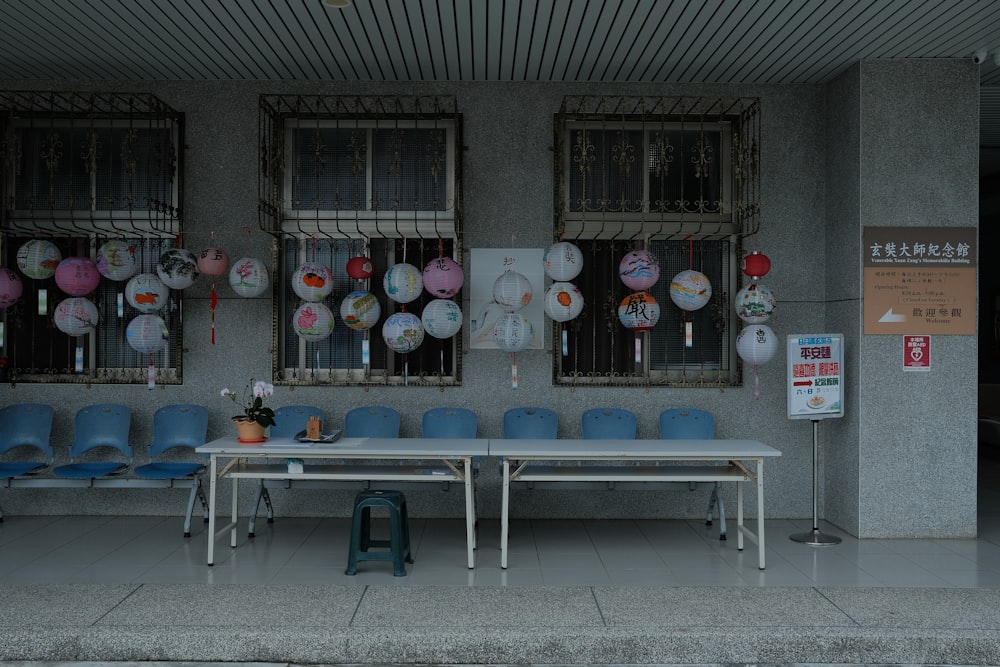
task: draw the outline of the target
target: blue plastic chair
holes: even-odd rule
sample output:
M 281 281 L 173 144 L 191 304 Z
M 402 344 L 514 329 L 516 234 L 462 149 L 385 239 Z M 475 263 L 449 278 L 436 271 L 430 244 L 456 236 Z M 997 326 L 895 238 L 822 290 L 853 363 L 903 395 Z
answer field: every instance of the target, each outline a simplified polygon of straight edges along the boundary
M 503 416 L 503 437 L 507 439 L 556 439 L 558 434 L 558 415 L 550 409 L 535 407 L 520 407 L 508 410 Z
M 627 409 L 615 408 L 593 408 L 585 411 L 581 418 L 582 434 L 584 439 L 635 439 L 637 431 L 637 419 L 635 414 Z
M 392 408 L 381 406 L 357 407 L 348 411 L 345 416 L 344 437 L 399 438 L 401 420 L 400 413 Z
M 712 413 L 701 409 L 681 407 L 668 409 L 661 412 L 659 418 L 659 435 L 661 439 L 687 439 L 706 440 L 715 439 L 715 419 Z M 712 525 L 714 508 L 717 504 L 720 524 L 720 540 L 726 540 L 726 525 L 724 505 L 721 495 L 719 482 L 715 482 L 709 501 L 707 512 L 706 525 Z
M 149 463 L 135 467 L 134 474 L 137 478 L 149 480 L 161 480 L 169 483 L 171 487 L 191 488 L 184 523 L 184 537 L 190 537 L 192 516 L 196 499 L 200 500 L 203 508 L 204 520 L 208 521 L 208 504 L 203 489 L 201 477 L 206 468 L 206 463 L 171 460 L 164 460 L 166 453 L 171 450 L 176 454 L 184 450 L 192 450 L 206 443 L 209 417 L 206 407 L 192 404 L 178 404 L 161 407 L 153 415 L 153 440 L 148 449 Z
M 306 429 L 307 424 L 310 417 L 317 416 L 326 424 L 326 416 L 324 411 L 320 408 L 308 405 L 290 405 L 278 407 L 274 411 L 274 425 L 270 427 L 269 437 L 273 438 L 284 437 L 293 438 Z M 248 528 L 248 536 L 252 538 L 255 534 L 255 524 L 261 502 L 265 503 L 267 522 L 272 524 L 274 520 L 273 507 L 267 487 L 269 480 L 260 480 L 254 500 L 251 505 L 251 510 Z
M 422 417 L 422 437 L 427 438 L 466 438 L 473 439 L 477 437 L 478 429 L 478 422 L 476 413 L 471 410 L 464 408 L 439 407 L 427 410 Z
M 19 453 L 25 455 L 30 453 L 32 457 L 40 455 L 45 457 L 45 461 L 25 460 L 0 461 L 0 477 L 9 487 L 11 479 L 33 475 L 44 471 L 52 465 L 54 458 L 54 450 L 50 442 L 51 429 L 54 413 L 53 409 L 50 405 L 37 403 L 20 403 L 6 406 L 0 410 L 0 456 L 24 447 Z M 0 522 L 4 521 L 2 507 L 0 507 Z
M 91 479 L 122 474 L 128 470 L 134 457 L 134 448 L 129 442 L 129 433 L 131 418 L 131 411 L 126 405 L 108 403 L 85 406 L 75 414 L 74 440 L 69 451 L 71 463 L 53 468 L 51 473 L 57 477 L 73 479 Z M 81 460 L 85 454 L 104 449 L 114 449 L 128 458 L 126 462 L 114 461 Z

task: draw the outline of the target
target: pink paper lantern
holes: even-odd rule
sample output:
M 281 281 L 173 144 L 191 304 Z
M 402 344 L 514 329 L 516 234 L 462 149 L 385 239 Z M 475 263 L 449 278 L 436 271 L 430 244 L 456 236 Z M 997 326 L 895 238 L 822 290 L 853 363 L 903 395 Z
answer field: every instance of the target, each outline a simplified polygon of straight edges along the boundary
M 462 267 L 449 257 L 438 257 L 430 261 L 424 268 L 422 278 L 424 289 L 433 296 L 440 299 L 450 299 L 461 289 L 464 283 L 464 276 Z
M 626 286 L 635 291 L 646 291 L 657 282 L 660 276 L 660 266 L 659 261 L 653 253 L 643 249 L 630 251 L 621 259 L 619 266 L 619 277 Z
M 508 269 L 495 280 L 493 288 L 493 295 L 494 301 L 509 310 L 518 310 L 531 302 L 533 289 L 529 279 L 522 274 Z
M 425 334 L 420 318 L 409 312 L 398 312 L 389 316 L 383 325 L 382 332 L 383 339 L 387 346 L 395 352 L 405 354 L 418 348 L 422 342 Z
M 136 351 L 142 353 L 155 353 L 165 348 L 169 340 L 169 332 L 163 319 L 153 314 L 143 314 L 134 318 L 128 325 L 126 331 L 126 341 Z
M 14 305 L 19 300 L 23 293 L 23 284 L 19 276 L 13 271 L 7 268 L 0 268 L 0 308 L 4 309 Z
M 292 319 L 292 326 L 298 336 L 307 341 L 315 341 L 322 340 L 330 336 L 334 328 L 334 314 L 325 304 L 316 302 L 308 302 L 301 305 L 294 313 Z
M 126 280 L 135 275 L 138 269 L 138 261 L 136 257 L 136 248 L 123 241 L 113 240 L 105 243 L 99 248 L 96 254 L 96 263 L 99 273 L 103 276 L 114 281 Z
M 71 296 L 83 296 L 92 292 L 97 288 L 101 277 L 95 262 L 87 257 L 70 257 L 61 261 L 58 265 L 55 272 L 55 282 L 62 291 Z
M 618 314 L 620 321 L 626 328 L 636 331 L 647 331 L 657 324 L 660 316 L 660 309 L 658 303 L 648 292 L 640 291 L 629 295 L 619 303 Z
M 375 295 L 367 291 L 356 291 L 348 294 L 342 302 L 340 308 L 341 318 L 348 327 L 355 330 L 367 330 L 376 324 L 380 317 L 381 311 L 380 303 Z
M 241 297 L 250 298 L 256 297 L 264 293 L 270 287 L 269 272 L 263 261 L 249 257 L 243 257 L 232 264 L 229 274 L 229 283 L 234 292 Z
M 78 336 L 90 334 L 95 330 L 99 320 L 99 313 L 95 304 L 88 299 L 81 297 L 73 297 L 61 301 L 56 307 L 54 314 L 54 321 L 57 328 L 61 331 L 71 336 Z
M 197 260 L 193 252 L 184 248 L 171 248 L 163 253 L 157 261 L 156 272 L 161 281 L 168 287 L 172 289 L 182 290 L 191 286 L 199 276 Z
M 557 282 L 572 281 L 583 269 L 583 254 L 578 247 L 571 243 L 563 241 L 554 244 L 545 250 L 543 257 L 543 264 L 546 275 Z
M 31 240 L 22 245 L 18 250 L 16 258 L 17 265 L 20 271 L 30 278 L 35 279 L 46 279 L 52 277 L 62 258 L 61 253 L 54 244 L 46 240 Z
M 400 263 L 390 267 L 383 278 L 383 287 L 388 297 L 398 303 L 410 303 L 419 297 L 423 289 L 422 273 L 416 266 L 406 263 Z
M 440 339 L 445 339 L 454 336 L 461 328 L 463 316 L 460 308 L 457 303 L 449 299 L 436 299 L 431 301 L 424 307 L 421 317 L 424 330 L 433 337 Z
M 556 322 L 566 322 L 579 316 L 584 307 L 584 298 L 579 289 L 574 284 L 567 282 L 555 282 L 550 285 L 544 294 L 543 306 L 545 313 Z
M 169 290 L 156 275 L 149 273 L 142 273 L 131 278 L 126 285 L 125 296 L 129 304 L 142 313 L 150 313 L 160 310 L 167 302 L 169 295 Z
M 507 312 L 499 318 L 494 327 L 494 339 L 501 350 L 512 353 L 528 348 L 533 338 L 533 326 L 528 318 L 517 312 Z
M 230 260 L 228 255 L 222 248 L 216 247 L 209 247 L 202 250 L 198 255 L 197 264 L 198 271 L 203 274 L 211 276 L 220 276 L 225 274 L 229 270 Z

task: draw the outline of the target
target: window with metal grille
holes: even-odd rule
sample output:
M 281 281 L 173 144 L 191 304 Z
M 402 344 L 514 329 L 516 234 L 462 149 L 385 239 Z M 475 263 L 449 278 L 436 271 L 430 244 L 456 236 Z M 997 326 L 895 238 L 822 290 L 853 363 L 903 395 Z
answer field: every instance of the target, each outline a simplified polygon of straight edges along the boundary
M 733 386 L 741 382 L 735 349 L 738 320 L 730 302 L 739 287 L 736 263 L 743 237 L 757 232 L 759 215 L 758 140 L 758 100 L 742 98 L 566 97 L 555 121 L 555 239 L 573 242 L 583 254 L 585 270 L 573 281 L 584 296 L 585 306 L 579 317 L 554 326 L 554 383 L 564 385 L 604 385 Z M 625 328 L 618 311 L 634 291 L 622 282 L 618 265 L 633 250 L 647 250 L 659 267 L 659 279 L 646 290 L 656 306 L 644 297 L 642 303 L 660 315 L 652 327 Z M 697 300 L 696 309 L 687 300 L 670 298 L 672 278 L 690 269 L 705 275 L 711 285 L 711 298 Z
M 392 314 L 406 312 L 419 316 L 434 297 L 425 291 L 408 303 L 398 303 L 387 297 L 382 281 L 390 266 L 405 263 L 422 270 L 431 260 L 444 256 L 460 262 L 460 150 L 461 118 L 451 97 L 341 97 L 265 96 L 261 98 L 260 208 L 262 229 L 278 238 L 278 280 L 275 285 L 275 381 L 286 384 L 364 384 L 455 385 L 460 384 L 459 334 L 442 340 L 425 333 L 421 345 L 404 353 L 395 351 L 383 340 L 382 327 Z M 295 291 L 295 274 L 306 261 L 330 268 L 333 290 L 313 307 Z M 367 292 L 376 299 L 379 318 L 368 317 L 365 328 L 344 318 L 346 298 L 357 299 L 357 292 Z M 300 316 L 306 309 L 311 317 L 332 315 L 335 323 L 328 337 L 302 337 Z M 373 273 L 366 279 L 352 278 L 345 269 L 350 258 L 369 257 Z
M 135 273 L 155 273 L 160 254 L 175 245 L 182 232 L 180 213 L 183 116 L 148 94 L 0 91 L 0 120 L 4 160 L 2 220 L 0 224 L 0 255 L 5 266 L 17 271 L 17 251 L 30 241 L 45 240 L 57 247 L 60 258 L 79 257 L 97 259 L 99 249 L 111 240 L 126 248 L 135 262 Z M 5 369 L 13 381 L 28 382 L 146 383 L 152 381 L 172 384 L 181 382 L 181 295 L 173 290 L 155 316 L 162 319 L 168 338 L 156 352 L 138 351 L 127 341 L 128 324 L 141 313 L 126 299 L 126 279 L 101 278 L 95 290 L 81 297 L 93 304 L 85 309 L 88 318 L 97 313 L 96 325 L 86 328 L 59 326 L 59 304 L 71 296 L 62 292 L 52 276 L 31 278 L 21 273 L 23 297 L 3 311 L 2 347 Z

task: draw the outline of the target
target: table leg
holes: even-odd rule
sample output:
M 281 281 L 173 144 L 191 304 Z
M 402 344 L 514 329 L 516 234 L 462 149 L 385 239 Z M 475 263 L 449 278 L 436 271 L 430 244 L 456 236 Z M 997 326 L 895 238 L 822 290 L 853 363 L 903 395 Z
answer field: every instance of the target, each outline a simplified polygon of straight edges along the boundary
M 230 542 L 232 548 L 236 548 L 237 544 L 238 514 L 238 497 L 239 479 L 235 477 L 231 478 L 232 486 L 232 519 L 231 538 Z
M 210 566 L 214 565 L 214 551 L 216 520 L 216 502 L 217 480 L 217 456 L 213 453 L 210 457 L 209 476 L 209 521 L 207 535 L 207 564 Z
M 504 459 L 502 467 L 503 473 L 502 503 L 501 512 L 501 568 L 506 570 L 508 562 L 509 511 L 510 483 L 510 463 L 508 459 Z
M 757 538 L 759 558 L 759 569 L 765 570 L 765 539 L 764 516 L 764 503 L 763 474 L 764 460 L 762 458 L 757 460 L 757 474 L 756 478 L 757 496 Z
M 736 482 L 737 492 L 737 549 L 741 552 L 744 548 L 744 527 L 745 523 L 744 510 L 744 483 L 741 479 Z
M 468 566 L 471 569 L 475 567 L 475 533 L 476 511 L 474 497 L 473 476 L 471 458 L 466 457 L 464 461 L 466 513 L 467 543 Z

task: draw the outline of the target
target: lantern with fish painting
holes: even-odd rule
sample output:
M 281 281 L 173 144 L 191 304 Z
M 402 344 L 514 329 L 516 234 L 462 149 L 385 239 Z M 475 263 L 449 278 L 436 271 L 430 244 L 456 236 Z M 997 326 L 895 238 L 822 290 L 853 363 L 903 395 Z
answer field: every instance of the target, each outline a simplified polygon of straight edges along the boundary
M 169 295 L 169 290 L 156 275 L 149 273 L 142 273 L 131 278 L 126 285 L 125 296 L 129 304 L 137 310 L 143 313 L 152 313 L 158 311 L 165 305 Z

